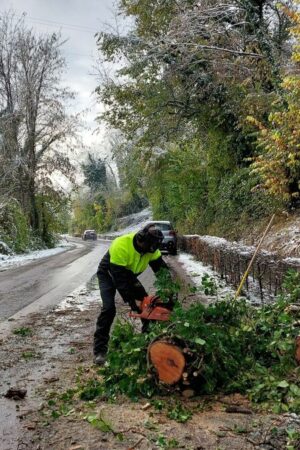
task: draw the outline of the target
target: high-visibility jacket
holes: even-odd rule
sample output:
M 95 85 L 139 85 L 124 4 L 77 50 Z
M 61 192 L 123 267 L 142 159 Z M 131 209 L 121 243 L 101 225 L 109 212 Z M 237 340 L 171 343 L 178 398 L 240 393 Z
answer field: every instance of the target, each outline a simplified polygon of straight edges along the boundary
M 142 285 L 136 277 L 144 271 L 149 265 L 155 273 L 162 267 L 166 268 L 168 267 L 162 258 L 161 253 L 158 249 L 153 253 L 148 252 L 144 254 L 140 252 L 136 242 L 136 233 L 134 232 L 116 238 L 112 243 L 109 249 L 100 262 L 97 273 L 100 285 L 107 280 L 107 276 L 111 278 L 117 290 L 118 290 L 125 302 L 132 303 L 136 300 L 142 300 L 147 293 Z
M 148 253 L 142 254 L 137 251 L 133 243 L 134 237 L 136 233 L 131 233 L 119 237 L 114 240 L 111 245 L 109 249 L 110 259 L 110 263 L 122 266 L 131 271 L 135 274 L 139 274 L 145 271 L 151 261 L 154 261 L 161 257 L 161 253 L 160 250 L 157 250 L 153 253 Z

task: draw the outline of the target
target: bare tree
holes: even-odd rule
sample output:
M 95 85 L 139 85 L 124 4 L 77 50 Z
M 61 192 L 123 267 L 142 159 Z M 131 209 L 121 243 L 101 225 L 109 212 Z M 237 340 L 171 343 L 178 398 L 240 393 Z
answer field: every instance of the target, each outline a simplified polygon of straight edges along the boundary
M 67 176 L 72 176 L 72 168 L 66 151 L 66 143 L 72 136 L 76 137 L 77 117 L 68 117 L 65 110 L 66 103 L 74 97 L 73 93 L 68 89 L 61 86 L 61 77 L 65 63 L 60 51 L 63 42 L 60 36 L 56 34 L 37 36 L 32 30 L 26 29 L 23 18 L 17 20 L 12 13 L 8 13 L 0 18 L 0 145 L 1 179 L 7 181 L 0 184 L 0 195 L 4 195 L 7 191 L 13 192 L 18 199 L 29 216 L 32 229 L 39 229 L 36 193 L 52 187 L 50 174 L 54 171 L 58 171 Z

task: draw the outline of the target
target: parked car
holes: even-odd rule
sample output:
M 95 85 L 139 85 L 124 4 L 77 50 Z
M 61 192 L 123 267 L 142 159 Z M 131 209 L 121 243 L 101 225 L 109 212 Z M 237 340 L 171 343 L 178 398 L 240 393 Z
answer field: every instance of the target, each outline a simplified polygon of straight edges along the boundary
M 85 240 L 91 239 L 93 240 L 97 240 L 97 232 L 96 234 L 95 230 L 85 230 L 82 236 L 82 239 Z
M 164 250 L 168 252 L 168 253 L 172 255 L 176 255 L 177 253 L 177 232 L 172 225 L 170 221 L 148 221 L 145 225 L 145 226 L 151 224 L 152 224 L 158 227 L 162 232 L 164 236 L 163 242 L 162 242 L 160 246 L 160 250 Z

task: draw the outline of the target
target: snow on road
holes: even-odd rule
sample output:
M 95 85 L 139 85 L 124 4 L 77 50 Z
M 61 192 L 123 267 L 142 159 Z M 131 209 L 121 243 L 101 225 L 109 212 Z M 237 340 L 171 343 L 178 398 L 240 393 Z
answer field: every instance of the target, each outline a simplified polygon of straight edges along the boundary
M 68 295 L 54 308 L 54 312 L 60 311 L 75 310 L 84 311 L 89 309 L 92 303 L 102 304 L 102 302 L 99 291 L 95 283 L 91 287 L 91 282 L 89 288 L 87 288 L 87 283 L 84 283 L 77 288 Z

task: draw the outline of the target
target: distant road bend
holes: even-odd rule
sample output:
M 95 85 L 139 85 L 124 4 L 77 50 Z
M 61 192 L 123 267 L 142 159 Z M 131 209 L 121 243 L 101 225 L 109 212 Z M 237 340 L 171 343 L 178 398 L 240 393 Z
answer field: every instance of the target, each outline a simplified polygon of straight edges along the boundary
M 34 311 L 34 304 L 41 306 L 55 305 L 68 294 L 82 284 L 90 279 L 96 271 L 100 259 L 108 249 L 109 245 L 109 241 L 100 240 L 96 241 L 81 241 L 80 239 L 72 238 L 75 247 L 58 254 L 44 258 L 39 259 L 18 267 L 13 267 L 0 273 L 0 322 L 4 321 L 20 311 L 27 306 L 32 304 L 32 311 Z

